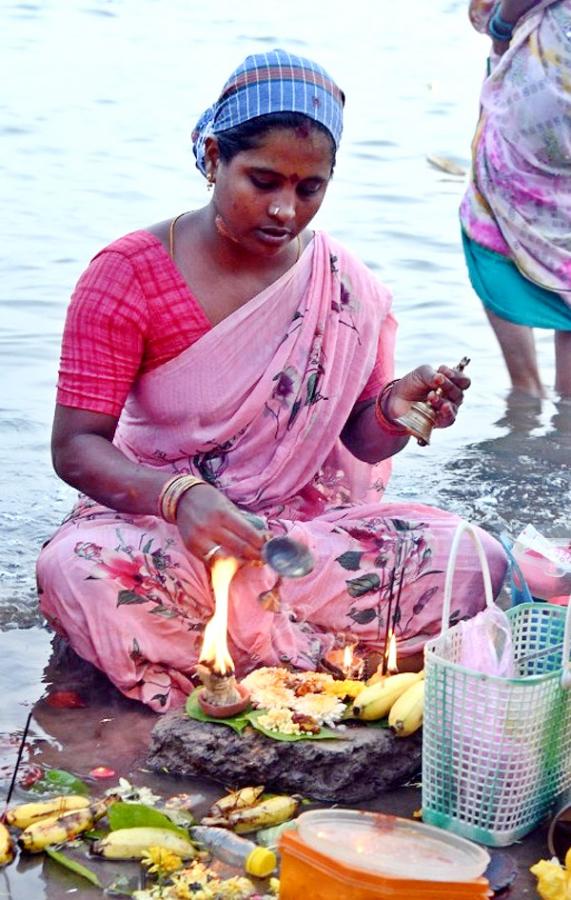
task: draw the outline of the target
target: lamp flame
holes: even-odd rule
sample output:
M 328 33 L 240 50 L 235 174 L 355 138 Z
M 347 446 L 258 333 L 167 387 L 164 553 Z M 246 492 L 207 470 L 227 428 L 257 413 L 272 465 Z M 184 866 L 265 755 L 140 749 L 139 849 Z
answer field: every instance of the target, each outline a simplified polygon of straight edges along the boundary
M 348 677 L 352 671 L 354 654 L 353 651 L 353 646 L 348 644 L 344 647 L 343 656 L 343 665 L 342 663 L 343 673 Z
M 387 670 L 389 674 L 392 674 L 398 672 L 397 659 L 397 649 L 396 636 L 391 628 L 389 638 L 387 656 Z
M 224 557 L 215 560 L 212 566 L 211 576 L 215 602 L 214 614 L 206 625 L 200 657 L 200 661 L 208 664 L 212 671 L 222 675 L 234 672 L 234 663 L 228 649 L 227 640 L 229 593 L 229 587 L 233 577 L 239 566 L 238 560 L 232 557 Z

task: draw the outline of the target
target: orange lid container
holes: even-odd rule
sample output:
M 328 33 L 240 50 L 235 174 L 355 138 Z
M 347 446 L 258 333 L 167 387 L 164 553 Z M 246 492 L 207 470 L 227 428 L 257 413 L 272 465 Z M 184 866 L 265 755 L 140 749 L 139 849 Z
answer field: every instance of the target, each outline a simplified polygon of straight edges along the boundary
M 426 900 L 485 900 L 493 896 L 486 878 L 480 878 L 464 882 L 423 881 L 386 876 L 342 862 L 309 846 L 294 829 L 281 834 L 279 845 L 281 857 L 280 878 L 280 900 L 370 900 L 374 898 L 392 900 Z

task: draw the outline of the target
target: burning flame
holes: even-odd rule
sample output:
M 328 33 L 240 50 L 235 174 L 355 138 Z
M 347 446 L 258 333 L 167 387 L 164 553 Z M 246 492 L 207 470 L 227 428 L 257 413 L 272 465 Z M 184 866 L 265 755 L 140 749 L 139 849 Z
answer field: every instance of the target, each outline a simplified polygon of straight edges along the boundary
M 353 645 L 347 645 L 344 647 L 343 658 L 343 664 L 342 666 L 344 674 L 348 675 L 352 671 L 353 663 Z
M 238 560 L 232 557 L 225 557 L 214 560 L 211 576 L 215 602 L 215 613 L 206 625 L 200 657 L 200 662 L 208 663 L 213 670 L 222 675 L 233 672 L 235 667 L 228 649 L 227 640 L 229 588 L 233 577 L 239 566 Z
M 396 637 L 392 629 L 391 629 L 389 637 L 387 656 L 387 671 L 390 673 L 395 673 L 398 671 L 397 660 L 397 650 Z

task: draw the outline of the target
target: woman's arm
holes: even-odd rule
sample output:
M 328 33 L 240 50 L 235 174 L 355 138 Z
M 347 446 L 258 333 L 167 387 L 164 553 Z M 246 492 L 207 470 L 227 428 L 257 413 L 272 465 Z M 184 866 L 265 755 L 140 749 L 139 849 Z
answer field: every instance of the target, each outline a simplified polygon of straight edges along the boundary
M 470 379 L 456 370 L 442 365 L 436 373 L 430 366 L 422 366 L 393 383 L 388 393 L 382 392 L 382 416 L 377 416 L 375 409 L 377 401 L 366 401 L 356 405 L 341 435 L 342 442 L 358 459 L 373 464 L 397 454 L 406 444 L 410 436 L 395 433 L 398 424 L 396 420 L 410 410 L 412 402 L 420 400 L 427 401 L 436 411 L 435 427 L 442 428 L 452 425 L 463 400 L 463 392 L 470 386 Z M 442 393 L 436 394 L 437 388 Z
M 52 457 L 55 470 L 63 480 L 103 505 L 118 511 L 134 515 L 158 515 L 160 492 L 172 475 L 130 461 L 112 443 L 118 419 L 110 415 L 57 405 L 52 434 Z M 211 485 L 201 484 L 186 492 L 178 504 L 177 513 L 177 524 L 186 548 L 200 558 L 216 544 L 220 544 L 227 553 L 247 559 L 259 559 L 264 536 L 244 519 L 236 507 L 219 491 Z
M 502 0 L 499 11 L 502 19 L 513 25 L 527 12 L 538 3 L 538 0 Z

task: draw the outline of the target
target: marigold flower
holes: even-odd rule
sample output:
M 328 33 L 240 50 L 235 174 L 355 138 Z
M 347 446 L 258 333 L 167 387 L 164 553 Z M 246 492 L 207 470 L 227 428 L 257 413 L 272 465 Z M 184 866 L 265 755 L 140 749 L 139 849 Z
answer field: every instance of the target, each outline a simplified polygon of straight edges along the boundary
M 176 871 L 182 867 L 182 859 L 178 855 L 171 851 L 159 846 L 152 846 L 143 854 L 142 863 L 147 869 L 150 874 L 156 874 L 163 877 Z

